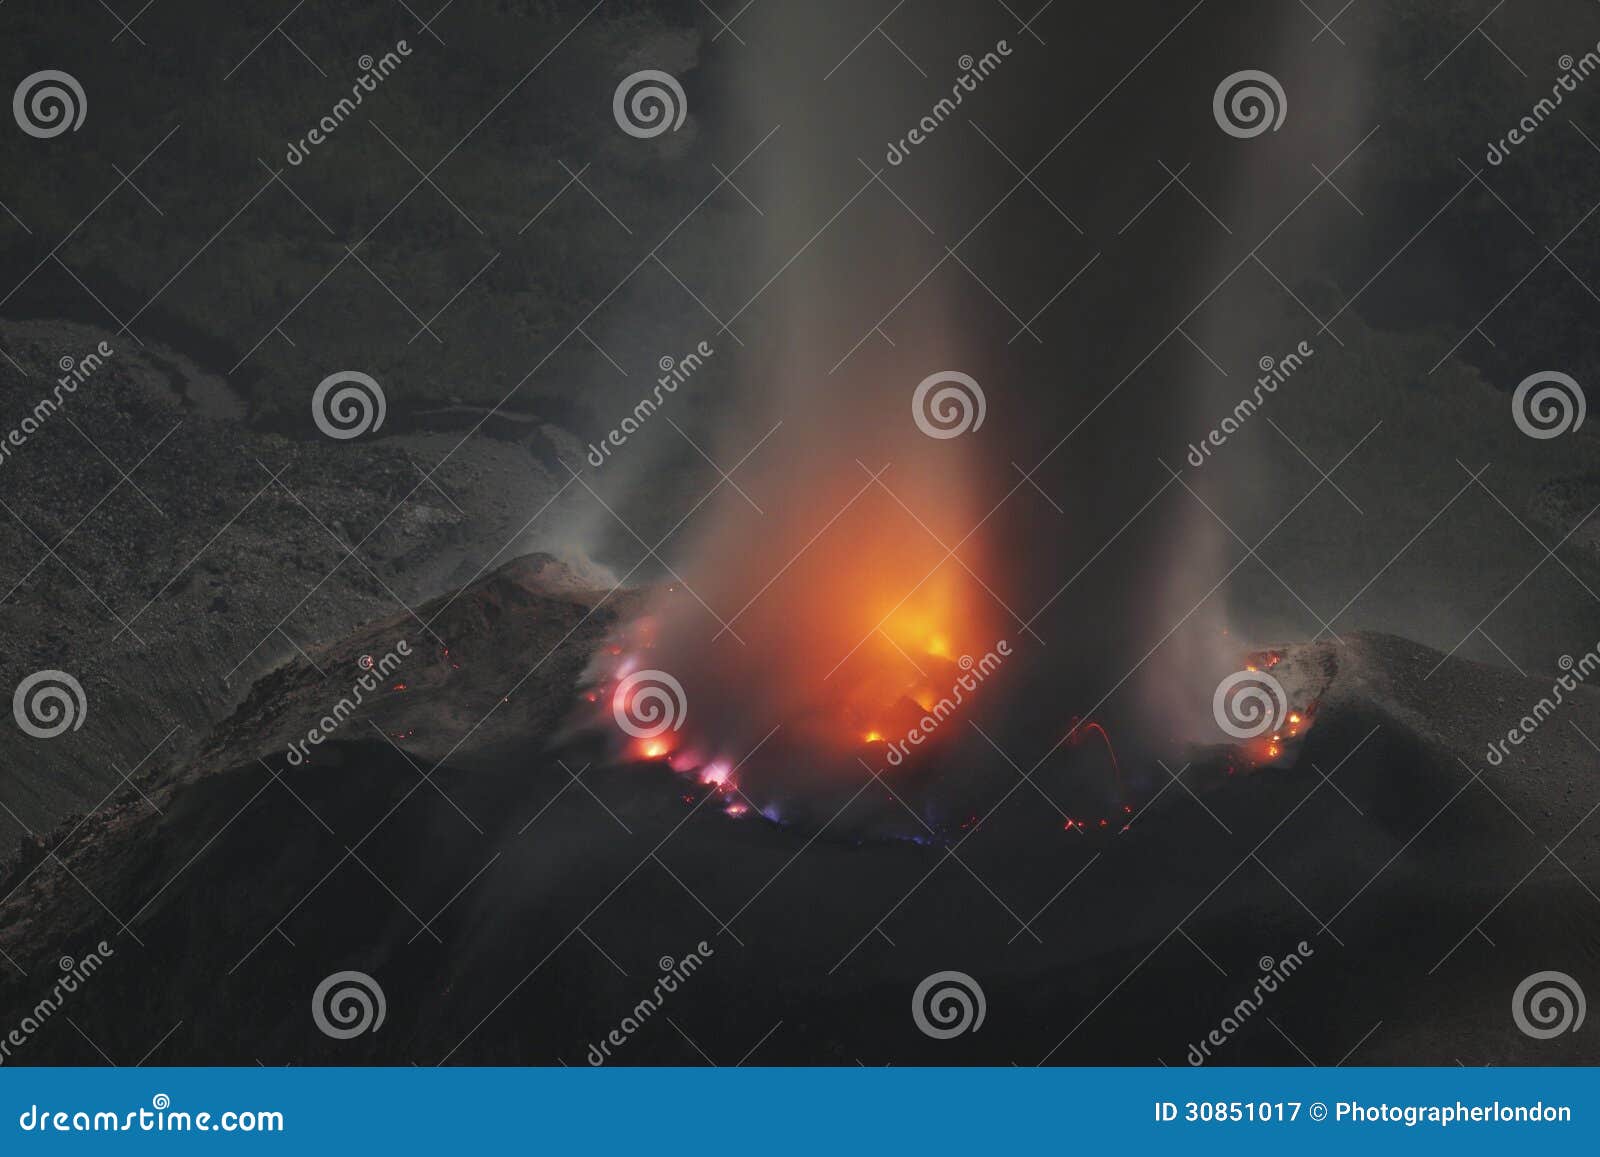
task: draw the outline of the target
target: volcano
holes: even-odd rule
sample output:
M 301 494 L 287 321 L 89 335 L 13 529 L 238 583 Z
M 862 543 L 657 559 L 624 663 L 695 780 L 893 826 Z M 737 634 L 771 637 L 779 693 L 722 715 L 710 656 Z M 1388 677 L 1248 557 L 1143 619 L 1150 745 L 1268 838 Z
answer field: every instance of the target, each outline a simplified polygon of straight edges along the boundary
M 648 600 L 648 592 L 599 589 L 550 556 L 525 556 L 420 609 L 450 645 L 412 655 L 298 767 L 285 754 L 412 621 L 388 618 L 267 675 L 183 769 L 26 843 L 0 879 L 0 947 L 17 965 L 0 988 L 0 1018 L 25 1018 L 58 971 L 54 944 L 89 951 L 113 919 L 105 964 L 27 1044 L 38 1063 L 578 1063 L 670 962 L 694 952 L 702 964 L 607 1063 L 1180 1063 L 1271 961 L 1293 951 L 1303 966 L 1211 1057 L 1211 1063 L 1594 1063 L 1592 1033 L 1539 1042 L 1517 1031 L 1504 1008 L 1519 979 L 1544 966 L 1591 964 L 1600 935 L 1600 905 L 1584 881 L 1600 872 L 1600 835 L 1583 823 L 1600 804 L 1591 735 L 1600 735 L 1600 695 L 1586 691 L 1566 705 L 1568 726 L 1549 726 L 1497 768 L 1478 759 L 1506 705 L 1539 700 L 1541 683 L 1375 633 L 1275 649 L 1286 686 L 1316 686 L 1316 723 L 1279 759 L 1251 764 L 1231 745 L 1191 749 L 1188 764 L 1121 766 L 1130 803 L 1115 825 L 1063 825 L 1060 806 L 1076 786 L 1049 766 L 1032 775 L 995 750 L 947 797 L 934 785 L 916 797 L 927 827 L 878 822 L 908 808 L 906 782 L 864 768 L 849 806 L 827 823 L 734 813 L 725 787 L 656 759 L 629 759 L 573 721 L 586 665 Z M 919 1033 L 904 1012 L 914 987 L 937 967 L 959 968 L 988 992 L 984 1030 L 943 1042 Z M 331 1039 L 304 1012 L 321 980 L 354 969 L 381 984 L 388 1012 L 378 1032 Z M 733 776 L 762 765 L 758 750 Z

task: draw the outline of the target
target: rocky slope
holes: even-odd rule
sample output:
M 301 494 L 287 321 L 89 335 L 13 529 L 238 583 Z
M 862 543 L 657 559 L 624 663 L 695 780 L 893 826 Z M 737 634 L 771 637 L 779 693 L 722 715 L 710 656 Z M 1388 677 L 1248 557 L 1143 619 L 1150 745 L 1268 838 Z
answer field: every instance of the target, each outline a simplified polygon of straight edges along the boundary
M 359 624 L 402 614 L 420 639 L 429 636 L 407 610 L 516 551 L 531 514 L 556 494 L 567 477 L 557 461 L 567 437 L 549 424 L 520 432 L 516 441 L 423 432 L 342 442 L 322 437 L 310 423 L 309 390 L 303 390 L 304 437 L 258 433 L 241 424 L 226 384 L 168 350 L 139 347 L 99 328 L 59 322 L 0 322 L 2 427 L 21 430 L 41 398 L 52 397 L 64 357 L 79 361 L 106 341 L 114 352 L 4 459 L 0 522 L 0 631 L 12 642 L 0 656 L 0 685 L 9 689 L 41 668 L 66 671 L 82 684 L 88 709 L 82 727 L 45 742 L 10 726 L 0 729 L 0 842 L 9 847 L 26 831 L 47 831 L 68 813 L 93 808 L 124 785 L 120 774 L 175 767 L 191 756 L 210 727 L 230 714 L 256 678 L 290 658 L 302 663 L 327 640 L 345 637 Z M 535 527 L 559 536 L 559 503 Z

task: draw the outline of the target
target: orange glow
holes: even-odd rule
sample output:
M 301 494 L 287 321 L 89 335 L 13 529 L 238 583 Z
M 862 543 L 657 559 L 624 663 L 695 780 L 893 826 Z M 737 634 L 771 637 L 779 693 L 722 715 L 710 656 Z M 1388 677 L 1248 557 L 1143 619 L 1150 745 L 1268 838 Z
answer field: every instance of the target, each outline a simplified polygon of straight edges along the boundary
M 878 613 L 883 620 L 879 629 L 890 643 L 912 659 L 925 655 L 953 661 L 958 655 L 951 635 L 954 625 L 960 622 L 965 596 L 957 587 L 953 576 L 943 570 L 901 605 L 890 602 Z
M 899 744 L 928 713 L 940 712 L 937 739 L 908 748 L 905 759 L 921 763 L 952 737 L 972 735 L 965 720 L 988 702 L 990 691 L 954 693 L 968 669 L 1010 635 L 1003 609 L 975 575 L 999 584 L 1001 568 L 985 555 L 985 538 L 973 532 L 985 513 L 965 481 L 967 442 L 932 446 L 915 425 L 901 420 L 898 394 L 893 428 L 905 442 L 886 474 L 881 430 L 842 433 L 822 422 L 813 443 L 784 430 L 784 445 L 806 449 L 752 461 L 752 485 L 766 517 L 751 518 L 744 499 L 733 496 L 727 517 L 696 516 L 706 529 L 681 574 L 695 598 L 659 598 L 645 613 L 655 618 L 651 650 L 630 630 L 625 651 L 694 684 L 693 708 L 680 742 L 700 751 L 743 755 L 776 724 L 782 731 L 756 760 L 758 767 L 787 758 L 779 751 L 803 752 L 808 774 L 859 777 L 859 758 L 884 763 L 882 744 Z M 711 606 L 726 623 L 707 623 L 705 610 Z M 950 558 L 945 542 L 959 544 L 959 559 Z M 806 420 L 798 413 L 784 419 L 792 425 Z
M 632 748 L 633 756 L 638 759 L 651 760 L 662 760 L 672 753 L 674 746 L 669 737 L 665 737 L 634 741 Z

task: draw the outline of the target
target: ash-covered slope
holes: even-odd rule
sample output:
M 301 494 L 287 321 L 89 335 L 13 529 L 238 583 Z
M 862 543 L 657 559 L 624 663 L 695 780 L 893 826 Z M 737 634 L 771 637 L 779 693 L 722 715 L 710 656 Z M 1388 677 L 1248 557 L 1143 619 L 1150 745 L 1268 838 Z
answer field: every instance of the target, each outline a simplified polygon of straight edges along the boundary
M 199 758 L 202 768 L 221 769 L 264 756 L 317 766 L 342 761 L 323 744 L 386 737 L 415 760 L 430 766 L 447 759 L 457 768 L 481 765 L 503 747 L 550 735 L 571 706 L 571 692 L 589 655 L 620 617 L 637 611 L 638 592 L 618 589 L 545 553 L 517 557 L 468 586 L 417 608 L 366 625 L 338 643 L 289 661 L 257 682 L 237 711 L 217 729 Z M 308 742 L 312 731 L 325 733 L 325 739 Z
M 193 775 L 101 813 L 10 867 L 0 888 L 0 948 L 17 963 L 0 983 L 0 1024 L 25 1016 L 54 981 L 57 960 L 105 939 L 116 953 L 11 1063 L 160 1063 L 571 1063 L 629 1017 L 617 1063 L 1037 1063 L 1184 1063 L 1189 1047 L 1229 1021 L 1211 1063 L 1595 1063 L 1594 1026 L 1546 1041 L 1523 1035 L 1512 1016 L 1511 995 L 1524 976 L 1555 969 L 1600 992 L 1600 777 L 1587 736 L 1600 737 L 1600 694 L 1580 687 L 1499 767 L 1482 760 L 1484 745 L 1535 707 L 1550 685 L 1374 634 L 1289 651 L 1285 659 L 1328 674 L 1317 716 L 1293 766 L 1228 775 L 1223 761 L 1195 764 L 1175 783 L 1162 768 L 1127 769 L 1138 799 L 1126 831 L 1065 830 L 1049 798 L 1066 786 L 1039 775 L 1035 792 L 1000 755 L 983 771 L 994 806 L 954 844 L 856 843 L 701 806 L 716 797 L 657 767 L 589 767 L 583 744 L 548 745 L 583 660 L 603 638 L 611 605 L 562 583 L 549 565 L 523 559 L 461 592 L 440 618 L 464 664 L 419 654 L 415 690 L 382 697 L 370 716 L 384 731 L 417 731 L 392 743 L 357 720 L 301 767 L 287 765 L 279 747 L 316 703 L 306 672 L 282 671 L 220 733 Z M 949 968 L 974 976 L 987 996 L 983 1029 L 943 1042 L 919 1033 L 908 1006 L 919 980 Z M 386 994 L 383 1026 L 348 1040 L 325 1036 L 310 1013 L 321 980 L 349 968 L 373 976 Z M 315 657 L 342 672 L 390 641 L 401 623 L 389 620 Z M 665 968 L 695 951 L 705 964 L 649 1014 L 638 1013 Z M 432 757 L 554 649 L 526 680 L 437 772 Z M 1263 972 L 1295 952 L 1300 967 L 1252 1010 L 1240 1010 Z
M 11 642 L 0 654 L 0 685 L 10 689 L 37 670 L 64 670 L 83 686 L 88 711 L 84 726 L 45 743 L 7 725 L 0 733 L 0 839 L 8 846 L 26 831 L 39 832 L 124 790 L 121 775 L 183 765 L 261 674 L 370 622 L 448 590 L 513 546 L 529 512 L 557 493 L 567 474 L 535 451 L 566 435 L 550 426 L 518 435 L 521 441 L 418 432 L 341 443 L 318 434 L 305 406 L 301 439 L 252 429 L 239 419 L 245 403 L 228 382 L 158 344 L 142 347 L 106 329 L 70 322 L 0 320 L 0 435 L 26 428 L 27 440 L 5 448 L 0 516 L 0 632 Z M 67 364 L 82 378 L 69 393 L 55 388 Z

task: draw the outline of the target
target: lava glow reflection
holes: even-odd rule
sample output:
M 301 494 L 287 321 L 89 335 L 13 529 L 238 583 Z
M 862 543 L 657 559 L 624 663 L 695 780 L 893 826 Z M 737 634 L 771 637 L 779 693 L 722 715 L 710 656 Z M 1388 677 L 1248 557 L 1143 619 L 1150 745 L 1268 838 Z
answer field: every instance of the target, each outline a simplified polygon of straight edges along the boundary
M 961 567 L 889 541 L 882 533 L 862 543 L 839 537 L 837 550 L 796 565 L 804 581 L 739 619 L 743 646 L 724 636 L 716 663 L 679 663 L 666 656 L 695 653 L 675 641 L 676 601 L 693 597 L 681 589 L 663 590 L 650 614 L 620 627 L 593 659 L 579 697 L 592 724 L 616 735 L 610 724 L 626 686 L 648 677 L 658 662 L 684 671 L 686 709 L 679 728 L 626 740 L 619 754 L 625 762 L 659 763 L 713 791 L 731 796 L 723 809 L 730 814 L 756 814 L 742 782 L 776 764 L 785 772 L 801 766 L 811 782 L 849 782 L 863 774 L 862 767 L 882 769 L 897 745 L 922 762 L 937 744 L 905 749 L 905 736 L 926 725 L 930 712 L 948 711 L 953 695 L 963 718 L 972 708 L 956 690 L 977 661 L 994 647 L 992 606 Z M 783 738 L 748 767 L 741 766 L 765 733 L 782 732 Z M 761 814 L 769 814 L 770 794 L 762 791 Z M 888 765 L 899 768 L 903 758 L 889 758 Z

